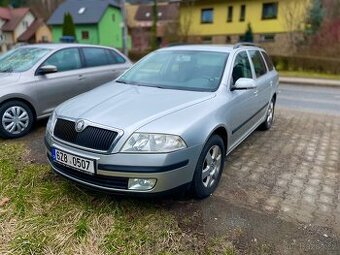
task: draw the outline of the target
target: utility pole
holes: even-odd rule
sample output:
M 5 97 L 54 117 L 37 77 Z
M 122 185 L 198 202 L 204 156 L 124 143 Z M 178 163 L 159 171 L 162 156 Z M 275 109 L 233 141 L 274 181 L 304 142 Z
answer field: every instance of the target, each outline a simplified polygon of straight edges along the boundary
M 158 47 L 157 32 L 158 15 L 158 11 L 157 0 L 153 0 L 152 13 L 152 19 L 151 36 L 151 48 L 152 50 L 156 50 Z
M 121 5 L 122 19 L 121 28 L 122 26 L 123 42 L 123 51 L 124 55 L 128 56 L 128 41 L 127 43 L 128 35 L 128 26 L 127 21 L 126 4 L 126 0 L 121 0 Z

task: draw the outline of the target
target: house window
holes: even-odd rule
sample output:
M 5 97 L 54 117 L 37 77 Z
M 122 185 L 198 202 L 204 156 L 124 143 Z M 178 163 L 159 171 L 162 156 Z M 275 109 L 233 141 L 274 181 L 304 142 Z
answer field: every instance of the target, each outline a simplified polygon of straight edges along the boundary
M 213 23 L 213 9 L 202 9 L 201 12 L 201 23 Z
M 233 6 L 229 6 L 228 8 L 227 21 L 228 22 L 232 22 L 233 16 Z
M 89 32 L 87 31 L 82 31 L 81 36 L 82 34 L 82 39 L 84 40 L 88 40 L 89 38 Z
M 42 37 L 42 42 L 48 42 L 48 36 L 44 35 Z
M 240 19 L 238 19 L 242 22 L 245 21 L 246 11 L 246 5 L 241 5 L 240 15 Z
M 213 39 L 212 38 L 211 36 L 205 36 L 201 38 L 203 44 L 212 44 Z
M 264 34 L 260 36 L 260 41 L 263 42 L 275 42 L 275 34 Z
M 275 19 L 277 18 L 278 8 L 278 3 L 276 2 L 274 3 L 265 3 L 263 4 L 262 15 L 262 19 Z
M 28 21 L 23 21 L 22 23 L 23 27 L 27 29 L 28 27 Z

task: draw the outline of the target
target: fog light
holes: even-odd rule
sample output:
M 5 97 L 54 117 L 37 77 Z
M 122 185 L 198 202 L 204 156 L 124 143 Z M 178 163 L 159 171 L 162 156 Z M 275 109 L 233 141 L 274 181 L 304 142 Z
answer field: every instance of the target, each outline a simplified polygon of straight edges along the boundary
M 128 184 L 128 189 L 131 190 L 148 190 L 152 189 L 155 185 L 156 183 L 156 179 L 144 179 L 134 178 L 130 178 Z

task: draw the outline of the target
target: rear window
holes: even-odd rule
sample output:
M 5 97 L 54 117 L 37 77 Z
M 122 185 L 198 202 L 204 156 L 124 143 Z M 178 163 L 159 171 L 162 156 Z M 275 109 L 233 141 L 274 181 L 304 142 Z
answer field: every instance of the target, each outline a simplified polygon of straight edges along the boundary
M 270 71 L 274 70 L 274 66 L 272 61 L 271 59 L 266 52 L 263 51 L 261 52 L 267 64 L 267 66 L 269 70 Z

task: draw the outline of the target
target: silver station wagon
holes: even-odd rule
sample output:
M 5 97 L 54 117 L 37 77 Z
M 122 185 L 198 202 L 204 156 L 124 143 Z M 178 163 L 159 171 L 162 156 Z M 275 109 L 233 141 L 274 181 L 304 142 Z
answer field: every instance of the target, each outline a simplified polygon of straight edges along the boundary
M 43 44 L 39 45 L 25 46 L 16 49 L 0 56 L 0 136 L 7 138 L 16 138 L 27 134 L 34 125 L 35 120 L 49 116 L 56 106 L 70 98 L 90 90 L 116 78 L 132 65 L 130 61 L 116 50 L 111 48 L 86 45 L 70 44 Z
M 278 87 L 278 74 L 266 52 L 260 48 L 246 43 L 232 46 L 179 46 L 162 49 L 151 53 L 114 81 L 70 100 L 57 107 L 48 122 L 45 140 L 50 164 L 56 173 L 79 184 L 95 189 L 112 192 L 148 195 L 160 194 L 185 187 L 197 198 L 205 198 L 214 192 L 220 180 L 226 155 L 230 152 L 257 128 L 268 130 L 272 126 Z

